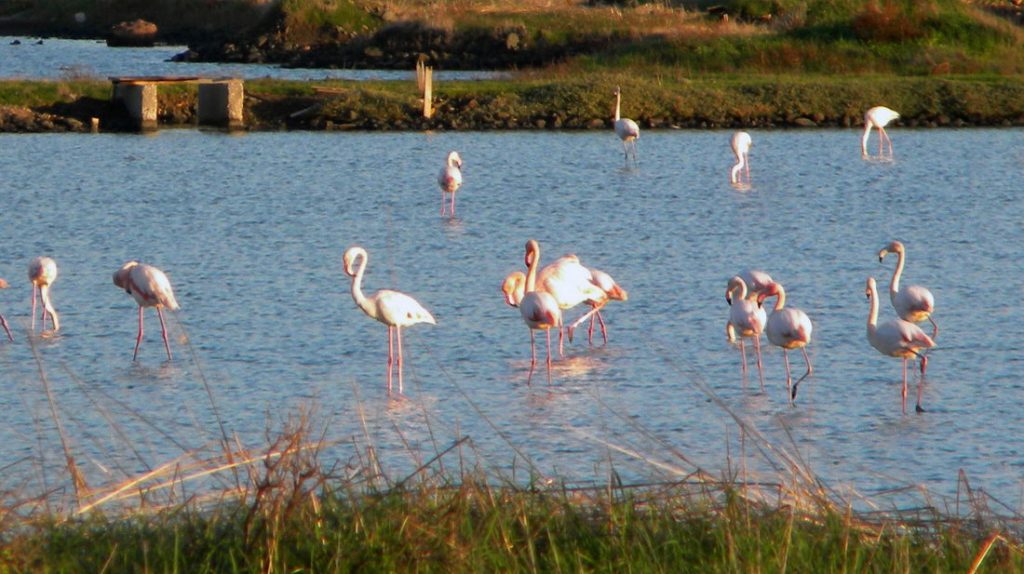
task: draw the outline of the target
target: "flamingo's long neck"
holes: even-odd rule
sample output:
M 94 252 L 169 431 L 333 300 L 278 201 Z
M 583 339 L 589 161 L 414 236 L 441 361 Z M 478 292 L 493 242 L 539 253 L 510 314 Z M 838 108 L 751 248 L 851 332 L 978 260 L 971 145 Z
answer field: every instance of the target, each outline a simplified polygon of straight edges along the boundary
M 783 309 L 785 305 L 786 299 L 786 294 L 784 289 L 781 285 L 777 285 L 777 299 L 776 303 L 774 307 L 774 311 L 779 311 Z
M 529 293 L 536 290 L 536 278 L 539 265 L 540 255 L 540 251 L 539 246 L 534 245 L 532 251 L 532 257 L 526 278 L 525 293 Z
M 896 252 L 898 260 L 890 285 L 889 292 L 891 301 L 894 301 L 899 291 L 899 285 L 905 262 L 905 251 L 901 249 Z
M 618 121 L 620 118 L 621 95 L 621 91 L 616 90 L 616 103 L 614 115 L 614 121 Z
M 868 284 L 869 291 L 870 307 L 867 323 L 867 329 L 869 337 L 873 337 L 876 330 L 878 311 L 877 291 L 875 283 L 872 279 Z
M 862 137 L 862 153 L 866 155 L 867 153 L 867 144 L 873 124 L 872 120 L 866 119 L 864 131 Z
M 352 281 L 351 292 L 354 302 L 368 315 L 373 318 L 377 318 L 377 311 L 376 307 L 363 293 L 361 285 L 365 269 L 368 263 L 368 254 L 361 250 L 357 255 L 353 264 L 356 268 L 355 274 Z
M 732 299 L 733 301 L 746 299 L 747 293 L 747 287 L 745 282 L 742 279 L 730 282 L 729 288 L 732 295 Z

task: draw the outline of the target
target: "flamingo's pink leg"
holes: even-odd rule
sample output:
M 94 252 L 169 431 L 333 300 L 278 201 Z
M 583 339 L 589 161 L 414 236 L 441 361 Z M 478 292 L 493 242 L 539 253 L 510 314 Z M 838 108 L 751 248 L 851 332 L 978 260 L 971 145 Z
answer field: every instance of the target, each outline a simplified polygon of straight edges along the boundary
M 169 344 L 169 341 L 167 329 L 163 312 L 161 306 L 156 307 L 160 321 L 161 325 L 162 333 L 163 340 L 165 345 L 165 349 L 167 353 L 168 360 L 172 360 L 172 356 Z
M 401 326 L 396 326 L 397 349 L 398 353 L 397 358 L 397 362 L 399 381 L 399 394 L 403 394 L 404 390 L 403 385 L 403 357 L 401 337 Z
M 393 327 L 389 326 L 388 329 L 388 348 L 387 369 L 388 367 L 387 376 L 387 390 L 389 394 L 392 392 L 392 368 L 394 361 L 393 334 Z
M 1 313 L 0 315 L 0 325 L 1 323 L 4 330 L 5 330 L 10 341 L 13 342 L 14 340 L 12 333 L 9 327 L 8 323 Z
M 137 355 L 140 344 L 144 333 L 143 320 L 143 307 L 139 305 L 138 312 L 138 330 L 137 339 L 133 355 L 133 361 L 137 359 Z

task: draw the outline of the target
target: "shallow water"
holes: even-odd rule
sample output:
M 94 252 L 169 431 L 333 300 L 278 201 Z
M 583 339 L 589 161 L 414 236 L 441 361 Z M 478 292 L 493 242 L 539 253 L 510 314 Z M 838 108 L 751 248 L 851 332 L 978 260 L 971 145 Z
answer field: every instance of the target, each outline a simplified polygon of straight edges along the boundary
M 854 130 L 753 131 L 752 187 L 740 191 L 727 183 L 731 159 L 728 132 L 644 132 L 638 167 L 626 167 L 613 133 L 228 133 L 169 129 L 149 135 L 0 135 L 0 241 L 5 253 L 0 272 L 13 286 L 0 294 L 0 309 L 15 326 L 16 343 L 0 343 L 0 360 L 7 384 L 0 400 L 8 415 L 0 425 L 0 463 L 29 484 L 62 482 L 63 455 L 39 374 L 43 368 L 72 449 L 92 484 L 115 481 L 219 440 L 218 420 L 247 447 L 260 447 L 266 430 L 311 404 L 334 444 L 326 454 L 345 463 L 372 445 L 391 474 L 401 476 L 462 435 L 472 437 L 472 461 L 524 478 L 527 469 L 572 481 L 604 480 L 612 466 L 626 481 L 674 478 L 696 466 L 718 474 L 748 462 L 751 471 L 771 472 L 750 440 L 740 446 L 734 415 L 758 430 L 778 449 L 797 453 L 829 486 L 870 494 L 914 484 L 946 497 L 956 494 L 958 472 L 1017 510 L 1021 505 L 1022 318 L 1024 215 L 1018 196 L 1024 159 L 1024 130 L 894 130 L 895 161 L 862 161 Z M 569 252 L 616 277 L 631 297 L 606 309 L 610 343 L 592 348 L 577 337 L 547 383 L 542 369 L 527 385 L 528 333 L 516 310 L 505 307 L 497 287 L 507 272 L 523 267 L 523 244 L 531 237 L 541 241 L 543 262 Z M 753 373 L 744 387 L 737 350 L 725 341 L 725 285 L 730 276 L 749 266 L 765 269 L 786 286 L 789 305 L 804 309 L 815 323 L 811 354 L 815 369 L 793 409 L 786 401 L 781 351 L 765 345 L 766 394 Z M 935 294 L 940 332 L 930 360 L 922 414 L 900 414 L 900 361 L 879 355 L 865 340 L 865 279 L 871 274 L 885 290 L 896 261 L 878 262 L 877 251 L 893 238 L 904 241 L 909 255 L 903 283 L 927 285 Z M 384 389 L 386 330 L 354 306 L 341 265 L 342 252 L 357 243 L 370 252 L 366 292 L 392 286 L 413 295 L 435 315 L 439 324 L 406 329 L 406 401 L 388 400 Z M 155 314 L 149 310 L 139 361 L 132 363 L 137 306 L 111 283 L 112 272 L 133 257 L 165 269 L 183 308 L 170 319 L 174 359 L 166 363 Z M 29 337 L 27 262 L 40 253 L 54 256 L 62 270 L 52 292 L 63 326 L 57 337 Z M 459 149 L 466 164 L 455 219 L 442 218 L 435 176 L 449 149 Z M 883 290 L 881 316 L 894 317 Z
M 202 62 L 171 62 L 170 58 L 187 50 L 187 46 L 123 47 L 111 48 L 102 40 L 74 40 L 68 39 L 0 36 L 0 78 L 43 79 L 105 78 L 111 76 L 173 76 L 236 77 L 245 79 L 272 78 L 288 80 L 312 80 L 335 79 L 360 80 L 415 80 L 415 71 L 287 68 L 266 64 L 206 63 Z M 439 81 L 493 78 L 502 74 L 483 71 L 448 71 L 436 70 L 433 76 Z

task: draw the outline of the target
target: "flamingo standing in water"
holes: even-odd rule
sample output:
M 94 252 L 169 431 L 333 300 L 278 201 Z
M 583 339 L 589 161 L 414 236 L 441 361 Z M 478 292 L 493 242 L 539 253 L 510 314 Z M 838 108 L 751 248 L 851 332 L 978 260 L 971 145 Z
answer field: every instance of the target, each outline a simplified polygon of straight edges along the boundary
M 551 382 L 551 368 L 552 364 L 550 331 L 553 327 L 561 332 L 562 322 L 562 311 L 560 306 L 553 295 L 545 291 L 537 290 L 537 277 L 540 259 L 540 250 L 539 243 L 532 239 L 526 243 L 525 260 L 528 270 L 524 286 L 524 294 L 519 302 L 519 307 L 522 319 L 530 329 L 531 347 L 531 364 L 529 378 L 532 376 L 536 361 L 534 330 L 544 330 L 547 338 L 547 371 L 549 383 Z
M 735 133 L 731 140 L 731 148 L 738 162 L 733 167 L 730 175 L 731 183 L 736 184 L 741 183 L 740 173 L 745 173 L 746 179 L 746 183 L 750 184 L 749 157 L 749 151 L 752 145 L 752 140 L 750 135 L 746 132 L 741 131 Z
M 163 308 L 174 310 L 180 309 L 169 280 L 162 270 L 147 264 L 142 264 L 137 261 L 128 261 L 113 276 L 113 284 L 124 290 L 134 298 L 138 305 L 138 333 L 132 361 L 137 360 L 137 355 L 144 331 L 143 324 L 145 307 L 155 307 L 161 324 L 162 336 L 168 360 L 172 359 Z
M 747 298 L 747 286 L 741 277 L 735 275 L 728 283 L 726 294 L 726 299 L 730 306 L 730 317 L 725 328 L 729 342 L 739 342 L 742 360 L 741 371 L 745 378 L 747 371 L 747 365 L 743 338 L 748 337 L 753 339 L 755 348 L 760 385 L 764 390 L 764 378 L 760 347 L 760 336 L 764 329 L 767 319 L 765 311 L 758 302 Z
M 616 134 L 622 142 L 626 161 L 628 163 L 630 152 L 632 152 L 634 162 L 637 162 L 637 142 L 640 136 L 640 129 L 636 122 L 631 119 L 625 118 L 621 118 L 621 88 L 617 86 L 615 91 L 616 101 L 614 116 L 614 130 Z
M 882 262 L 888 253 L 896 253 L 898 257 L 897 264 L 891 280 L 889 292 L 891 301 L 900 318 L 913 323 L 917 323 L 927 320 L 931 322 L 933 326 L 932 338 L 937 337 L 938 327 L 932 316 L 935 306 L 933 294 L 926 288 L 918 285 L 906 286 L 900 289 L 900 280 L 905 262 L 905 247 L 900 241 L 893 241 L 878 252 L 879 262 Z
M 49 296 L 49 290 L 58 275 L 57 265 L 51 257 L 40 257 L 33 259 L 28 265 L 28 277 L 32 285 L 32 319 L 31 326 L 34 331 L 35 320 L 36 296 L 37 290 L 43 306 L 41 316 L 41 328 L 45 331 L 45 321 L 48 314 L 51 318 L 54 332 L 59 330 L 59 317 L 53 306 Z
M 2 314 L 0 314 L 0 323 L 5 331 L 10 341 L 13 342 L 14 340 L 12 333 L 9 327 L 8 323 Z M 0 278 L 0 289 L 6 289 L 9 285 L 4 279 Z
M 598 287 L 605 295 L 596 300 L 589 300 L 585 302 L 593 308 L 572 323 L 567 329 L 570 341 L 572 341 L 574 329 L 590 317 L 591 321 L 588 331 L 588 342 L 592 345 L 595 320 L 599 323 L 604 342 L 608 343 L 607 329 L 600 311 L 611 300 L 628 301 L 628 292 L 623 288 L 606 272 L 592 268 L 588 268 L 591 274 L 592 283 Z
M 877 128 L 879 135 L 879 156 L 883 156 L 883 144 L 888 142 L 889 156 L 893 155 L 892 143 L 884 127 L 894 120 L 900 117 L 899 113 L 891 109 L 884 106 L 877 106 L 870 109 L 865 113 L 864 120 L 864 130 L 862 136 L 862 157 L 868 157 L 867 144 L 872 128 Z
M 920 360 L 921 381 L 919 381 L 916 412 L 925 412 L 921 405 L 923 379 L 926 371 L 928 358 L 918 351 L 935 346 L 935 342 L 915 324 L 901 319 L 895 319 L 877 326 L 878 304 L 876 283 L 874 277 L 868 277 L 865 292 L 870 301 L 870 308 L 867 323 L 867 338 L 870 344 L 883 355 L 902 358 L 903 362 L 903 377 L 901 394 L 902 400 L 902 412 L 906 414 L 907 384 L 907 361 L 916 355 Z
M 394 290 L 379 290 L 368 298 L 363 294 L 361 285 L 364 273 L 368 263 L 368 255 L 365 249 L 359 246 L 352 246 L 343 254 L 344 272 L 352 278 L 351 292 L 354 302 L 368 316 L 388 326 L 388 358 L 387 389 L 390 394 L 392 390 L 392 368 L 395 362 L 394 341 L 397 337 L 397 365 L 399 384 L 399 394 L 403 394 L 403 377 L 402 373 L 403 359 L 401 337 L 401 328 L 419 323 L 436 324 L 435 319 L 421 304 L 408 295 Z
M 762 303 L 767 297 L 776 296 L 777 300 L 772 313 L 768 318 L 765 330 L 770 343 L 782 348 L 787 379 L 787 392 L 791 405 L 795 400 L 799 384 L 812 373 L 812 367 L 805 347 L 810 341 L 813 327 L 809 317 L 801 310 L 790 307 L 785 307 L 786 299 L 785 291 L 782 285 L 772 282 L 758 297 L 758 302 Z M 787 351 L 792 349 L 801 349 L 807 368 L 806 372 L 793 384 Z
M 462 160 L 457 151 L 451 151 L 446 158 L 445 166 L 440 170 L 437 180 L 442 193 L 441 197 L 442 201 L 441 216 L 445 215 L 445 193 L 451 194 L 450 203 L 451 217 L 455 216 L 455 194 L 462 184 L 462 176 L 461 172 Z
M 570 254 L 562 257 L 540 270 L 536 283 L 536 288 L 553 296 L 560 308 L 564 311 L 585 302 L 598 302 L 607 298 L 605 291 L 595 283 L 591 270 L 582 265 L 576 255 Z M 563 355 L 563 336 L 560 329 L 559 334 L 559 354 Z

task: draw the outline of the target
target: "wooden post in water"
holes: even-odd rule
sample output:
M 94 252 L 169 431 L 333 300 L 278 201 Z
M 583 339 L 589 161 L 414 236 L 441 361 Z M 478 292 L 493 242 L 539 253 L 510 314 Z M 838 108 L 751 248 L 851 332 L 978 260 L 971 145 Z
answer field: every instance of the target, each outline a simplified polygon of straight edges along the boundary
M 418 60 L 416 64 L 416 77 L 417 87 L 418 91 L 422 94 L 424 90 L 425 74 L 425 65 L 422 60 Z
M 429 119 L 432 115 L 432 67 L 424 67 L 423 105 L 423 117 Z

